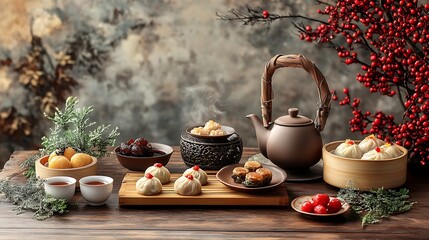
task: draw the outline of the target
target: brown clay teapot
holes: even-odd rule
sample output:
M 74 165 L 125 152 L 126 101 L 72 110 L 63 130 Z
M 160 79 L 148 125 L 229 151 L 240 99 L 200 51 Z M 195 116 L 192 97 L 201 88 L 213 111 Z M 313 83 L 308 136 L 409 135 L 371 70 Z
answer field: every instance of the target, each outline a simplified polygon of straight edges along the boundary
M 308 168 L 320 161 L 322 154 L 322 141 L 320 133 L 324 128 L 330 110 L 331 100 L 331 93 L 324 77 L 315 64 L 310 61 L 302 55 L 277 55 L 270 60 L 267 64 L 261 79 L 261 102 L 263 122 L 253 113 L 247 116 L 251 121 L 256 131 L 257 139 L 261 153 L 275 164 L 284 169 L 297 169 Z M 320 102 L 317 111 L 316 117 L 314 121 L 306 117 L 298 115 L 299 111 L 297 108 L 289 108 L 289 115 L 281 116 L 271 123 L 272 111 L 272 102 L 273 96 L 271 83 L 273 74 L 276 69 L 283 67 L 299 67 L 304 69 L 311 74 L 317 84 Z

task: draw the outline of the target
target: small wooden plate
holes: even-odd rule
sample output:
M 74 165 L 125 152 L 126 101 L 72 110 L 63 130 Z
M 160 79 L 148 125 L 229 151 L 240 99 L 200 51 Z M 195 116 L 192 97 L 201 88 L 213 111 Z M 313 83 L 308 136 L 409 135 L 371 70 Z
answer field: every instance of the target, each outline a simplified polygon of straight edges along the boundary
M 263 167 L 269 169 L 272 173 L 272 180 L 269 185 L 261 187 L 251 188 L 243 186 L 241 183 L 237 183 L 231 178 L 232 172 L 235 167 L 243 167 L 245 164 L 235 164 L 229 165 L 224 167 L 217 172 L 216 177 L 221 183 L 236 191 L 251 193 L 253 193 L 270 190 L 284 183 L 287 179 L 287 175 L 285 171 L 275 166 L 263 165 Z
M 345 213 L 350 209 L 350 205 L 344 202 L 343 201 L 341 210 L 335 213 L 325 214 L 310 213 L 302 211 L 301 208 L 302 204 L 306 201 L 311 201 L 313 196 L 305 195 L 306 196 L 301 196 L 294 199 L 291 203 L 291 207 L 296 211 L 302 214 L 310 216 L 321 217 L 330 217 L 337 216 L 341 215 Z M 330 199 L 336 198 L 334 197 L 330 197 Z

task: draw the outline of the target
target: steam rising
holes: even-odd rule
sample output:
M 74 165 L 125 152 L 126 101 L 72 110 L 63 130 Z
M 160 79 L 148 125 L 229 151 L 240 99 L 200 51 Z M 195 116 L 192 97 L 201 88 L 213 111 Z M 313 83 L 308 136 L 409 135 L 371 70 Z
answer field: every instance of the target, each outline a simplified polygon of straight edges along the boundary
M 221 115 L 225 113 L 221 108 L 222 103 L 222 99 L 225 99 L 223 95 L 224 91 L 223 87 L 220 83 L 215 86 L 197 86 L 189 87 L 185 89 L 185 95 L 186 103 L 184 109 L 184 113 L 189 113 L 183 115 L 186 116 L 186 121 L 187 125 L 200 125 L 206 122 L 211 119 L 217 119 Z

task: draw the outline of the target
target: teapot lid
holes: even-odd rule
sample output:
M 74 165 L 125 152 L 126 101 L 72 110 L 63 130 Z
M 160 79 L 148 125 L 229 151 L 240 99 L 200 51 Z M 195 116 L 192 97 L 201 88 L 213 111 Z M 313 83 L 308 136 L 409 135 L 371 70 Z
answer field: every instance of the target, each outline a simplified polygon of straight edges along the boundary
M 297 108 L 289 108 L 288 111 L 289 115 L 282 116 L 276 119 L 274 122 L 276 124 L 284 126 L 304 126 L 311 125 L 313 122 L 314 121 L 304 116 L 298 115 L 299 109 Z

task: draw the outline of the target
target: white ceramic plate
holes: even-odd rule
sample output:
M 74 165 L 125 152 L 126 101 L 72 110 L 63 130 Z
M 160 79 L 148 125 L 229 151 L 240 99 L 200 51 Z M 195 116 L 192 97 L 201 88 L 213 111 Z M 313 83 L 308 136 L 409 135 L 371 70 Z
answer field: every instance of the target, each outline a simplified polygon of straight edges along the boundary
M 345 213 L 350 209 L 350 205 L 344 202 L 343 202 L 341 210 L 335 213 L 325 214 L 310 213 L 302 211 L 301 212 L 301 207 L 304 202 L 307 201 L 311 201 L 313 196 L 307 195 L 303 196 L 301 196 L 294 199 L 291 203 L 291 207 L 296 211 L 302 214 L 310 216 L 321 217 L 328 217 L 337 216 L 341 215 Z M 336 197 L 330 197 L 330 199 L 334 198 Z

